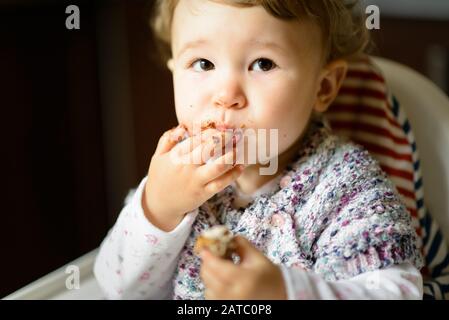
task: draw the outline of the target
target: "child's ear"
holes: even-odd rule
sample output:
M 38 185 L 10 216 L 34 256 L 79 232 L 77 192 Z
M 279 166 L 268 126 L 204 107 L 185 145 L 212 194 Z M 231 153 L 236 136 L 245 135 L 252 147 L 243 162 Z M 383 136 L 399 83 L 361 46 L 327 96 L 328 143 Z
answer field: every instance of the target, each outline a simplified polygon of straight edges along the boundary
M 322 72 L 319 79 L 319 84 L 316 101 L 315 105 L 314 110 L 318 112 L 322 112 L 326 111 L 337 95 L 344 79 L 345 79 L 348 66 L 347 61 L 340 59 L 331 62 L 323 68 Z
M 170 71 L 173 72 L 174 67 L 174 63 L 172 58 L 167 61 L 167 66 Z

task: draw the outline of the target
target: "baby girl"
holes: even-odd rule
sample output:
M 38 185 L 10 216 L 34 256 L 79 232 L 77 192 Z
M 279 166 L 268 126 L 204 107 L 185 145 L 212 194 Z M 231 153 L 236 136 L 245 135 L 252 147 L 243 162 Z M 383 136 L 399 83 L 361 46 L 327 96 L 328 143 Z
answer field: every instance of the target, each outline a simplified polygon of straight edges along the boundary
M 355 12 L 356 7 L 343 0 L 159 0 L 157 4 L 152 26 L 159 42 L 161 55 L 173 76 L 176 115 L 180 125 L 162 135 L 149 165 L 148 173 L 129 200 L 102 244 L 94 270 L 97 279 L 107 298 L 117 299 L 422 299 L 421 256 L 409 215 L 394 187 L 370 155 L 362 147 L 334 136 L 321 115 L 334 100 L 345 77 L 349 60 L 363 53 L 369 41 L 362 15 Z M 195 241 L 202 232 L 216 225 L 225 225 L 236 237 L 236 252 L 238 259 L 231 260 L 218 257 L 205 250 L 196 255 L 193 250 Z M 259 156 L 268 152 L 257 152 L 256 161 L 250 161 L 245 152 L 252 144 L 241 131 L 276 132 L 268 140 L 257 134 L 254 140 L 258 150 L 271 150 L 263 160 Z M 272 161 L 276 164 L 268 175 L 262 171 Z

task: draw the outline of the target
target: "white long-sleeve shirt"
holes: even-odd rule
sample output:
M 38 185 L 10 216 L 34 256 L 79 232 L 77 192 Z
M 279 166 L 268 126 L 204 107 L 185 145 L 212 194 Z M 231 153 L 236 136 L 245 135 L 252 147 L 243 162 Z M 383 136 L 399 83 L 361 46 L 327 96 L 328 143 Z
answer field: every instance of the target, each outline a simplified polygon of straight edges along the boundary
M 121 212 L 115 224 L 102 243 L 94 268 L 94 274 L 107 299 L 170 299 L 172 295 L 172 280 L 180 253 L 189 235 L 198 210 L 188 213 L 179 225 L 173 231 L 165 232 L 156 227 L 145 217 L 141 203 L 143 191 L 146 182 L 144 178 Z M 422 277 L 418 269 L 409 263 L 405 263 L 380 270 L 364 273 L 350 279 L 330 282 L 311 272 L 281 266 L 287 294 L 289 300 L 306 299 L 421 299 L 423 292 Z M 278 180 L 274 179 L 254 193 L 251 198 L 273 187 Z M 243 195 L 241 201 L 245 201 Z

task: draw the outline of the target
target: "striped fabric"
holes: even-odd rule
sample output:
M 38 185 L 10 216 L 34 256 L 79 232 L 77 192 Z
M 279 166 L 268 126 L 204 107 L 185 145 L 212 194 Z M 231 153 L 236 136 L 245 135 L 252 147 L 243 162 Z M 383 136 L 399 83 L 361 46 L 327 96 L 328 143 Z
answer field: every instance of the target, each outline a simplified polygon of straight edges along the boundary
M 383 170 L 387 173 L 401 195 L 411 215 L 413 226 L 420 237 L 422 251 L 427 265 L 421 270 L 424 278 L 424 299 L 449 299 L 449 255 L 447 246 L 437 225 L 425 208 L 423 196 L 423 185 L 417 148 L 410 124 L 403 110 L 396 99 L 387 89 L 384 76 L 368 57 L 351 61 L 346 78 L 335 101 L 326 113 L 329 122 L 335 133 L 348 138 L 364 146 L 379 162 Z

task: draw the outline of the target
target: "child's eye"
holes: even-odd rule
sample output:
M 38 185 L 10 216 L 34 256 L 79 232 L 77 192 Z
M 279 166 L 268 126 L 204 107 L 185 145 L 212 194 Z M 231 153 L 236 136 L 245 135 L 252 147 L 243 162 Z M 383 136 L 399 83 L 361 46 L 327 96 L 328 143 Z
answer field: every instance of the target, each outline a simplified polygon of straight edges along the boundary
M 270 71 L 270 70 L 275 68 L 276 66 L 276 65 L 272 60 L 265 58 L 260 58 L 256 60 L 252 65 L 254 65 L 254 68 L 260 68 L 260 70 L 265 72 Z
M 193 67 L 195 71 L 201 72 L 202 71 L 208 71 L 212 69 L 213 68 L 213 64 L 209 61 L 201 58 L 202 59 L 198 59 L 192 63 L 191 67 Z M 199 70 L 197 69 L 200 68 Z

